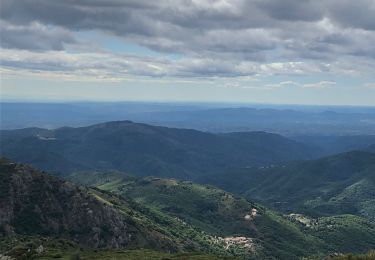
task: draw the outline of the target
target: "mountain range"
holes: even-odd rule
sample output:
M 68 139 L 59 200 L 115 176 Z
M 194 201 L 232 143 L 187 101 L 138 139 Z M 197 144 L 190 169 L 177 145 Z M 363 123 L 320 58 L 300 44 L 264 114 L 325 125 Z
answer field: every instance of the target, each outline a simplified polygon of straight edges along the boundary
M 191 128 L 196 130 L 214 132 L 263 131 L 288 135 L 297 135 L 304 134 L 326 136 L 363 135 L 374 134 L 374 107 L 333 106 L 272 105 L 252 104 L 207 103 L 157 102 L 89 102 L 41 103 L 24 103 L 0 102 L 2 112 L 1 129 L 12 129 L 30 127 L 38 127 L 52 129 L 65 126 L 75 127 L 93 125 L 101 122 L 122 120 L 126 119 L 149 124 L 180 128 Z
M 288 138 L 280 135 L 263 132 L 210 133 L 195 130 L 164 127 L 126 121 L 115 121 L 83 127 L 64 127 L 52 130 L 39 128 L 30 128 L 1 131 L 0 154 L 11 159 L 0 159 L 0 257 L 5 255 L 17 259 L 44 258 L 123 259 L 219 259 L 223 258 L 244 259 L 321 259 L 330 254 L 363 253 L 375 247 L 375 159 L 373 135 L 332 137 L 312 136 L 296 136 Z
M 215 172 L 224 168 L 267 165 L 280 162 L 313 158 L 317 156 L 318 149 L 289 139 L 279 135 L 262 132 L 244 132 L 221 134 L 215 134 L 193 130 L 162 127 L 136 123 L 129 121 L 118 121 L 77 128 L 64 127 L 53 130 L 34 128 L 1 131 L 1 154 L 18 162 L 29 163 L 41 169 L 53 172 L 60 173 L 91 169 L 114 169 L 140 176 L 154 176 L 193 179 L 200 175 Z

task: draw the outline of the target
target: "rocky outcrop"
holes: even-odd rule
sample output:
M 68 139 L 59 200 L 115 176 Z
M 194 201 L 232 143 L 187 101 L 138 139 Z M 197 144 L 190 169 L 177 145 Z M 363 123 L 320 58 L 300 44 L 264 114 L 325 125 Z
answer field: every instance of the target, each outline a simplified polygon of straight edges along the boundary
M 136 222 L 123 212 L 115 207 L 111 203 L 100 197 L 100 193 L 94 193 L 87 188 L 79 187 L 24 165 L 17 165 L 6 160 L 2 159 L 0 165 L 0 236 L 10 236 L 14 234 L 41 235 L 61 237 L 75 241 L 81 244 L 96 248 L 128 248 L 145 247 L 162 249 L 173 251 L 176 247 L 171 240 L 163 236 L 155 230 L 149 229 Z

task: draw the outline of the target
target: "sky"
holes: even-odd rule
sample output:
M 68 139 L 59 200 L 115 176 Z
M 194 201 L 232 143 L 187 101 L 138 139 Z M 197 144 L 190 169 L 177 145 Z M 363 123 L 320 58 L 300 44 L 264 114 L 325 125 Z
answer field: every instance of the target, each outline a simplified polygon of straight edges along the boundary
M 1 0 L 0 5 L 0 72 L 1 100 L 44 101 L 77 101 L 81 100 L 102 101 L 193 101 L 266 103 L 287 104 L 347 105 L 375 105 L 375 0 L 158 0 Z

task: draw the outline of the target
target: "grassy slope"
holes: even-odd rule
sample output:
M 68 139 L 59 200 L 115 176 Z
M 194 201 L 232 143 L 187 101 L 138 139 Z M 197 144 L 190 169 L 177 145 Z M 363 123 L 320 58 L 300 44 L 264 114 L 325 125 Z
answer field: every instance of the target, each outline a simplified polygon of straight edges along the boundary
M 198 185 L 191 182 L 181 182 L 176 180 L 155 178 L 133 179 L 126 179 L 122 181 L 120 175 L 118 180 L 111 179 L 109 182 L 98 182 L 98 188 L 121 194 L 127 197 L 131 197 L 139 203 L 177 217 L 190 224 L 198 227 L 208 233 L 217 236 L 245 236 L 255 238 L 263 246 L 262 255 L 269 258 L 276 257 L 280 259 L 291 259 L 300 256 L 312 254 L 320 250 L 324 251 L 323 241 L 301 231 L 299 225 L 290 221 L 281 215 L 241 198 L 213 187 Z M 244 220 L 244 216 L 250 212 L 252 208 L 258 208 L 258 214 L 253 221 Z
M 156 209 L 142 206 L 142 204 L 122 196 L 117 196 L 110 192 L 97 189 L 92 189 L 91 192 L 93 194 L 101 200 L 111 205 L 129 218 L 129 220 L 135 222 L 139 226 L 147 230 L 154 230 L 176 243 L 180 251 L 197 251 L 219 255 L 231 255 L 242 254 L 239 252 L 229 252 L 223 249 L 223 245 L 220 243 L 214 243 L 212 236 L 191 225 L 185 223 L 179 219 L 164 213 Z M 141 246 L 145 241 L 139 241 Z M 155 249 L 163 249 L 156 246 Z
M 141 179 L 127 178 L 123 179 L 120 177 L 106 182 L 98 182 L 98 188 L 124 195 L 132 198 L 142 204 L 177 217 L 213 235 L 224 236 L 230 235 L 256 237 L 264 247 L 264 254 L 269 257 L 274 256 L 285 259 L 292 258 L 297 255 L 322 254 L 333 252 L 364 252 L 369 249 L 375 247 L 375 225 L 366 219 L 351 215 L 341 215 L 312 219 L 313 225 L 307 226 L 254 203 L 211 186 L 198 185 L 191 182 L 156 178 L 145 178 Z M 243 216 L 253 207 L 258 209 L 259 215 L 252 222 L 244 221 Z

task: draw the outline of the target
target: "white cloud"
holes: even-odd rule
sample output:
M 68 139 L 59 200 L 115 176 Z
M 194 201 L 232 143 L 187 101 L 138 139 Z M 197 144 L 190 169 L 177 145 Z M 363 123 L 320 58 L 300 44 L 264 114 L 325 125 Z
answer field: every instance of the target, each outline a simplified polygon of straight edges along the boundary
M 69 53 L 65 51 L 60 51 L 36 52 L 24 50 L 1 49 L 0 58 L 3 67 L 10 71 L 15 71 L 20 70 L 40 75 L 50 75 L 62 76 L 65 78 L 74 79 L 74 77 L 81 79 L 87 78 L 91 80 L 96 78 L 99 80 L 126 80 L 130 77 L 146 77 L 155 78 L 172 77 L 184 79 L 185 78 L 221 78 L 223 79 L 234 78 L 238 81 L 248 82 L 249 81 L 259 81 L 260 76 L 308 74 L 324 72 L 324 68 L 318 64 L 313 64 L 304 62 L 268 63 L 263 64 L 258 62 L 214 59 L 200 58 L 185 58 L 177 59 L 162 57 L 157 57 L 141 56 L 122 54 L 116 54 L 108 52 Z M 293 86 L 298 84 L 292 81 L 285 81 L 273 86 L 274 87 Z M 325 87 L 333 82 L 326 81 L 322 81 L 318 87 Z M 306 87 L 315 87 L 315 85 L 306 84 Z
M 304 88 L 325 88 L 333 86 L 337 84 L 335 81 L 320 81 L 320 82 L 304 84 L 301 86 Z

